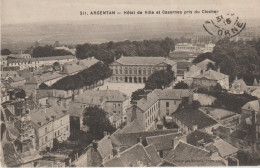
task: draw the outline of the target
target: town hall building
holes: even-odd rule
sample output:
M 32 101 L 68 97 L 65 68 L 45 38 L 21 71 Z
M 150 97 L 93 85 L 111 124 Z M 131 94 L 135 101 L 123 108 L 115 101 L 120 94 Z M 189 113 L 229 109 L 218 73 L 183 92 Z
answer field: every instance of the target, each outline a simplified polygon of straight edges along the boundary
M 150 75 L 159 70 L 166 70 L 168 66 L 171 66 L 171 68 L 175 73 L 176 76 L 177 68 L 177 63 L 164 57 L 141 57 L 135 56 L 127 57 L 123 56 L 111 64 L 110 63 L 110 68 L 113 72 L 113 74 L 110 79 L 111 82 L 116 82 L 137 83 L 145 83 Z

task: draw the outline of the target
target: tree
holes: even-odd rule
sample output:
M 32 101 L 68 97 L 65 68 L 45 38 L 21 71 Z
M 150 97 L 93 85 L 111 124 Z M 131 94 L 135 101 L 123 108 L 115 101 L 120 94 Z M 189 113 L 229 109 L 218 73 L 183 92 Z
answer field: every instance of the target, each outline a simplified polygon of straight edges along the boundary
M 83 114 L 84 116 L 83 120 L 83 124 L 89 127 L 89 131 L 95 135 L 97 139 L 101 139 L 104 135 L 102 134 L 105 132 L 107 132 L 111 134 L 116 130 L 114 126 L 113 127 L 107 117 L 108 116 L 107 112 L 106 112 L 100 108 L 96 107 L 89 107 L 85 109 Z
M 59 148 L 59 142 L 57 138 L 54 138 L 53 141 L 53 146 L 52 150 L 55 151 Z
M 187 89 L 190 87 L 183 81 L 181 81 L 177 83 L 174 87 L 174 89 Z
M 192 101 L 191 107 L 192 105 L 192 109 L 196 110 L 201 106 L 200 102 L 195 100 L 196 101 Z
M 2 49 L 1 51 L 1 55 L 10 55 L 11 53 L 12 52 L 8 49 Z
M 145 95 L 146 93 L 145 94 L 145 89 L 139 89 L 135 91 L 134 91 L 131 96 L 131 103 L 133 103 L 133 101 L 136 101 L 141 99 L 142 98 L 141 95 Z
M 17 98 L 24 99 L 26 96 L 26 94 L 24 90 L 23 89 L 19 89 L 19 90 L 15 92 L 15 97 Z
M 214 70 L 216 71 L 218 68 L 211 62 L 210 61 L 207 65 L 207 70 L 211 70 L 209 69 Z
M 210 52 L 205 52 L 207 53 L 203 53 L 197 56 L 193 61 L 194 64 L 200 63 L 201 62 L 205 60 L 205 59 L 209 59 L 212 60 L 213 58 L 213 54 Z
M 170 84 L 174 81 L 172 80 L 175 80 L 174 73 L 172 70 L 167 68 L 167 70 L 163 70 L 157 71 L 151 75 L 148 79 L 145 84 L 145 89 L 150 90 L 158 89 L 162 89 L 167 87 L 171 85 Z

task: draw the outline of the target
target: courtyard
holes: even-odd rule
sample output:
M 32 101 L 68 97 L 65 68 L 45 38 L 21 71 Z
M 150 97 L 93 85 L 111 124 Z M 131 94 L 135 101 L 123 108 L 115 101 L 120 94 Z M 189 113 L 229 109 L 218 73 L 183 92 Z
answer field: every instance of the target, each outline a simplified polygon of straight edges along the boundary
M 104 90 L 108 89 L 109 90 L 118 90 L 130 97 L 131 97 L 132 93 L 133 92 L 137 90 L 138 89 L 144 88 L 144 83 L 111 83 L 107 81 L 105 81 L 104 85 L 101 86 L 94 89 Z

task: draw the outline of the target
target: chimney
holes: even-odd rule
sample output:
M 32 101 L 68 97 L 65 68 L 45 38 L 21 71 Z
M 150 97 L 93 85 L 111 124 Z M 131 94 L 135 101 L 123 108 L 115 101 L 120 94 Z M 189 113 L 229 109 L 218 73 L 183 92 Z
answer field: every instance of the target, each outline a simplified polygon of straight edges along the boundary
M 95 139 L 94 141 L 93 139 L 92 144 L 95 150 L 96 149 L 98 148 L 98 143 Z
M 120 152 L 119 148 L 117 148 L 115 149 L 114 147 L 113 152 L 113 157 L 117 156 L 117 154 L 118 156 Z

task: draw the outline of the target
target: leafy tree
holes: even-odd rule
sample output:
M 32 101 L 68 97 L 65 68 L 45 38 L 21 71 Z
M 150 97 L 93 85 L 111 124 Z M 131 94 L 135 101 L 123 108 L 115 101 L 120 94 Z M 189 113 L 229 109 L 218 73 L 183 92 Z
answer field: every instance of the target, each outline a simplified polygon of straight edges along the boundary
M 171 84 L 174 79 L 175 81 L 174 72 L 172 70 L 168 69 L 167 70 L 163 70 L 157 71 L 151 75 L 148 79 L 145 84 L 145 89 L 151 90 L 158 89 L 162 89 L 167 87 Z
M 174 87 L 174 89 L 187 89 L 190 87 L 183 81 L 181 81 L 177 83 Z
M 52 150 L 55 151 L 59 148 L 59 142 L 57 138 L 54 138 L 53 141 L 53 146 Z
M 195 100 L 196 101 L 192 101 L 191 107 L 192 105 L 192 109 L 196 110 L 201 106 L 200 102 Z
M 26 94 L 24 90 L 23 89 L 19 89 L 19 90 L 15 92 L 15 97 L 17 98 L 24 99 L 26 96 Z
M 57 56 L 72 55 L 72 53 L 66 50 L 60 49 L 56 49 L 52 46 L 50 45 L 46 45 L 44 46 L 39 46 L 33 49 L 32 54 L 33 57 L 44 57 L 53 56 Z
M 116 130 L 111 124 L 107 117 L 107 112 L 106 112 L 100 108 L 96 107 L 90 107 L 86 108 L 83 114 L 84 116 L 83 120 L 83 124 L 89 127 L 89 131 L 94 134 L 95 134 L 97 138 L 102 138 L 104 132 L 107 132 L 111 134 Z
M 211 70 L 209 69 L 214 70 L 216 71 L 218 68 L 212 63 L 210 61 L 207 65 L 207 70 Z
M 8 49 L 2 49 L 1 51 L 1 55 L 10 55 L 11 53 L 12 52 Z
M 135 91 L 134 91 L 131 96 L 131 102 L 132 104 L 134 100 L 137 101 L 135 100 L 140 100 L 142 98 L 141 95 L 145 95 L 146 94 L 145 89 L 139 89 Z
M 206 59 L 214 60 L 213 59 L 213 54 L 210 52 L 205 52 L 207 53 L 203 53 L 197 56 L 193 61 L 194 65 L 195 64 L 199 63 L 205 60 Z

